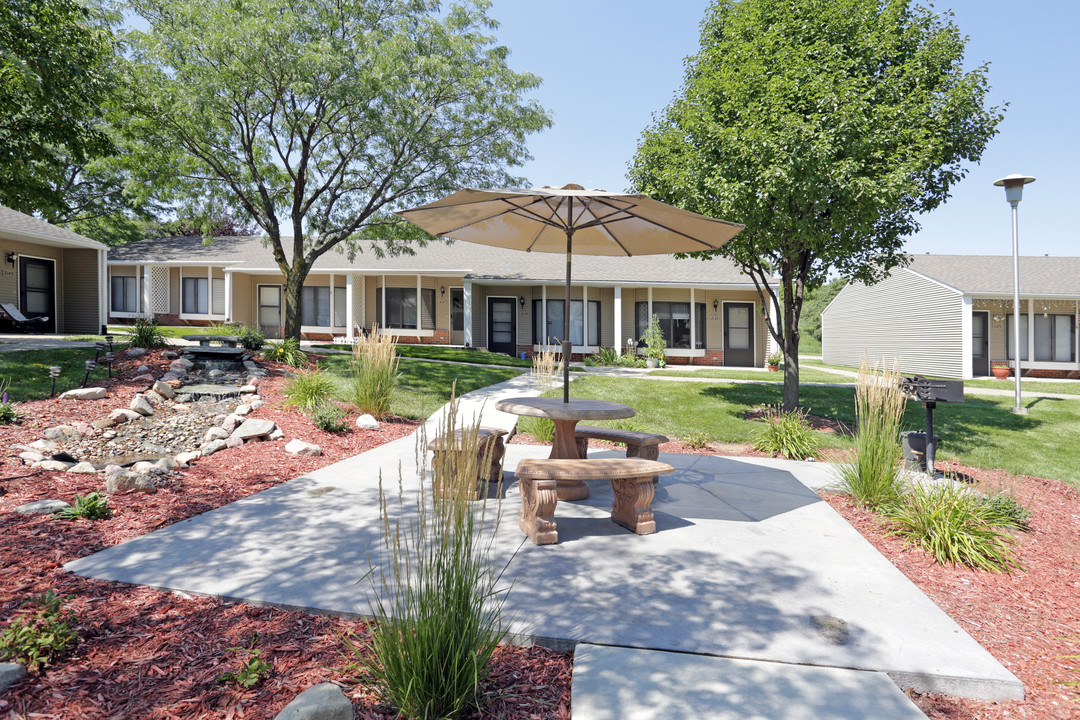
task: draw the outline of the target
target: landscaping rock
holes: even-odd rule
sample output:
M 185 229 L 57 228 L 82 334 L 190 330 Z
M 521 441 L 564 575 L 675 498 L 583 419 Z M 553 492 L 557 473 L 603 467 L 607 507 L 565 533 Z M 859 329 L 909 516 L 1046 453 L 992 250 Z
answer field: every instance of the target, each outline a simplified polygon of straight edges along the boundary
M 70 507 L 69 503 L 58 499 L 43 499 L 21 505 L 15 508 L 15 512 L 21 514 L 41 514 L 39 515 L 53 514 L 65 508 Z
M 164 381 L 168 382 L 181 379 L 181 375 L 178 374 L 171 371 L 164 373 L 161 379 Z
M 179 357 L 176 361 L 180 363 L 189 371 L 193 369 L 195 365 L 193 361 L 188 358 L 184 357 Z
M 257 375 L 249 375 L 246 380 L 244 384 L 251 385 L 257 387 L 261 384 L 262 378 Z
M 19 453 L 20 460 L 21 458 L 25 464 L 32 464 L 44 460 L 46 456 L 39 452 L 30 450 Z
M 231 432 L 221 427 L 213 427 L 206 431 L 203 437 L 203 442 L 208 443 L 214 440 L 223 440 L 227 438 Z
M 92 463 L 82 461 L 68 468 L 67 472 L 86 474 L 93 474 L 97 472 L 97 470 Z
M 141 394 L 138 394 L 134 396 L 129 407 L 133 411 L 143 416 L 150 416 L 154 414 L 154 409 L 145 396 Z
M 233 431 L 232 436 L 237 437 L 245 441 L 265 437 L 271 433 L 276 427 L 273 421 L 261 418 L 249 418 L 244 420 L 242 424 Z
M 178 358 L 178 352 L 170 350 L 162 351 L 162 358 L 170 360 Z
M 234 414 L 242 417 L 248 415 L 252 411 L 251 404 L 244 404 L 238 405 L 236 409 L 234 410 Z
M 127 471 L 120 472 L 107 476 L 105 487 L 107 493 L 120 493 L 132 491 L 141 491 L 150 494 L 154 493 L 158 490 L 150 477 L 144 474 Z
M 153 391 L 168 399 L 171 399 L 175 397 L 176 393 L 173 387 L 167 383 L 160 381 L 156 381 L 153 386 Z
M 155 377 L 151 374 L 147 373 L 145 374 L 141 374 L 137 376 L 132 379 L 134 383 L 134 381 L 146 383 L 151 383 L 155 382 Z
M 104 471 L 105 475 L 107 476 L 123 472 L 126 472 L 122 466 L 114 464 L 109 464 L 105 466 Z
M 244 421 L 243 417 L 233 414 L 228 414 L 221 422 L 221 426 L 226 432 L 231 433 L 235 431 Z
M 359 416 L 356 422 L 357 428 L 368 430 L 377 430 L 381 427 L 376 419 L 370 414 L 364 414 Z
M 179 413 L 191 413 L 191 407 L 185 404 L 181 403 L 174 403 L 172 408 L 174 412 Z
M 90 387 L 88 388 L 79 388 L 66 391 L 58 396 L 59 399 L 88 400 L 93 400 L 105 398 L 107 394 L 105 388 L 99 387 Z
M 319 445 L 297 439 L 293 439 L 285 445 L 285 451 L 295 455 L 306 456 L 322 456 L 322 451 Z
M 29 447 L 40 452 L 50 454 L 50 455 L 59 449 L 59 445 L 53 441 L 45 439 L 40 439 L 31 442 Z
M 70 423 L 76 430 L 84 436 L 89 436 L 94 434 L 94 429 L 92 425 L 82 420 L 76 420 Z
M 284 437 L 284 433 L 279 427 L 275 427 L 274 431 L 267 436 L 268 440 L 275 440 L 280 439 Z
M 195 460 L 201 457 L 201 452 L 196 450 L 197 451 L 191 451 L 178 453 L 174 458 L 174 459 L 178 466 L 186 466 Z
M 253 394 L 257 392 L 257 388 L 255 385 L 247 384 L 239 387 L 239 392 L 242 394 Z
M 42 432 L 46 438 L 57 442 L 79 441 L 84 435 L 76 428 L 72 425 L 64 425 L 47 428 Z
M 274 720 L 354 720 L 355 714 L 352 703 L 336 685 L 327 682 L 316 685 L 302 692 L 275 716 Z
M 131 467 L 131 471 L 136 473 L 149 474 L 153 468 L 159 470 L 154 462 L 146 461 L 140 461 L 135 463 Z
M 207 376 L 211 378 L 217 378 L 222 377 L 225 375 L 224 371 L 215 368 L 207 372 Z
M 266 403 L 260 398 L 256 397 L 248 403 L 252 410 L 257 410 L 262 407 Z
M 175 360 L 170 364 L 168 374 L 176 377 L 177 378 L 184 378 L 187 374 L 187 369 L 180 360 Z
M 244 360 L 243 363 L 244 368 L 250 371 L 259 369 L 257 364 L 250 360 Z
M 224 441 L 225 440 L 217 439 L 206 443 L 201 446 L 200 449 L 202 456 L 208 456 L 227 447 Z
M 233 448 L 241 446 L 245 443 L 243 440 L 239 438 L 230 436 L 224 440 L 225 443 L 228 448 Z
M 133 347 L 126 350 L 125 355 L 128 358 L 136 358 L 144 356 L 148 354 L 148 352 L 146 349 L 138 347 Z
M 149 366 L 145 365 L 140 365 L 136 370 L 137 373 L 148 373 L 150 370 Z
M 25 668 L 21 665 L 17 663 L 0 663 L 0 695 L 20 680 L 27 674 Z
M 108 417 L 116 421 L 117 424 L 124 423 L 142 418 L 142 415 L 134 410 L 122 408 L 118 408 L 111 412 Z
M 156 461 L 156 466 L 164 470 L 172 469 L 178 466 L 178 461 L 171 457 L 164 457 Z
M 48 459 L 32 463 L 31 467 L 51 471 L 56 471 L 65 472 L 76 463 L 68 463 L 49 459 Z
M 92 424 L 93 427 L 100 430 L 109 428 L 115 426 L 119 421 L 111 416 L 106 416 L 106 417 L 95 419 Z
M 159 405 L 165 402 L 166 398 L 152 389 L 145 392 L 144 395 L 147 399 L 153 405 Z

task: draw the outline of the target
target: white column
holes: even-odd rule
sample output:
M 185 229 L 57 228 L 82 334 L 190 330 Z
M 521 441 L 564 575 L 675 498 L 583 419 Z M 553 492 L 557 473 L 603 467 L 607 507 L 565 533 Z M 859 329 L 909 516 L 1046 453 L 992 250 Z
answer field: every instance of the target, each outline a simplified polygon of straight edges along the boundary
M 648 305 L 648 316 L 646 324 L 646 328 L 650 327 L 653 314 L 653 288 L 650 286 L 648 289 L 648 295 L 647 299 Z
M 151 303 L 151 294 L 150 283 L 151 273 L 148 273 L 148 265 L 139 265 L 139 270 L 142 274 L 142 305 L 141 309 L 144 316 L 148 318 L 152 317 Z
M 547 315 L 547 285 L 542 285 L 541 323 L 541 329 L 542 337 L 538 339 L 538 345 L 540 350 L 544 350 L 549 342 L 547 331 L 548 322 Z
M 226 322 L 231 322 L 233 317 L 233 274 L 227 267 L 224 272 L 224 286 L 225 318 Z
M 1034 311 L 1035 303 L 1033 299 L 1028 298 L 1028 358 L 1029 368 L 1034 361 L 1035 357 L 1034 330 L 1035 328 L 1035 315 Z
M 614 338 L 615 350 L 620 356 L 623 352 L 622 323 L 622 287 L 617 285 L 614 289 L 614 305 L 613 310 Z
M 334 287 L 335 277 L 333 273 L 331 273 L 328 280 L 329 288 L 329 301 L 330 305 L 329 322 L 331 337 L 333 337 L 333 333 L 335 313 L 335 291 Z
M 346 278 L 346 338 L 350 344 L 354 341 L 354 328 L 353 299 L 354 286 L 353 283 L 353 273 L 347 273 Z
M 419 342 L 419 336 L 422 325 L 422 312 L 421 289 L 422 291 L 421 282 L 421 275 L 416 275 L 416 322 L 417 338 Z
M 696 316 L 695 293 L 695 288 L 691 287 L 689 292 L 690 314 L 690 347 L 691 351 L 697 350 L 696 335 Z M 688 364 L 693 364 L 693 353 L 688 359 Z
M 214 310 L 213 303 L 213 279 L 212 266 L 207 266 L 207 314 L 212 315 Z
M 471 282 L 466 280 L 463 284 L 463 341 L 466 346 L 471 347 L 473 346 L 472 291 L 473 287 Z
M 582 347 L 588 346 L 589 333 L 588 310 L 588 287 L 583 284 L 582 289 L 583 327 Z
M 98 261 L 99 303 L 99 325 L 103 330 L 107 330 L 107 326 L 109 307 L 111 299 L 109 284 L 109 279 L 107 269 L 107 250 L 102 249 L 97 251 Z
M 385 332 L 386 328 L 386 312 L 387 308 L 386 303 L 386 275 L 381 275 L 381 316 L 379 320 L 380 330 Z

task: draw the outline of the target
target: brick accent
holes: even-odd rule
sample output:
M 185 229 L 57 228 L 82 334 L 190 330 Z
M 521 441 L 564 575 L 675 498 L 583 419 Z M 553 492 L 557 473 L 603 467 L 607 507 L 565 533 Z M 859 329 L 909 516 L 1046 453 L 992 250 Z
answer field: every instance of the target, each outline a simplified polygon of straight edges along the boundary
M 1027 378 L 1042 378 L 1065 379 L 1080 379 L 1080 371 L 1070 370 L 1033 369 L 1025 372 L 1022 377 Z
M 534 354 L 533 346 L 531 344 L 527 345 L 520 344 L 516 346 L 516 356 L 520 357 L 521 353 L 525 353 L 527 358 L 531 359 Z

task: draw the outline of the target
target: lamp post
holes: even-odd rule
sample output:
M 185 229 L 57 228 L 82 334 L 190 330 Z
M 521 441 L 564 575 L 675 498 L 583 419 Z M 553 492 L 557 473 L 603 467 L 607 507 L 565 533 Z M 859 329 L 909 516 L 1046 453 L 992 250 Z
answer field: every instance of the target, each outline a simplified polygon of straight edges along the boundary
M 994 181 L 995 186 L 1005 188 L 1007 202 L 1011 205 L 1013 256 L 1014 294 L 1013 342 L 1015 362 L 1014 378 L 1015 382 L 1015 403 L 1012 412 L 1016 414 L 1024 415 L 1028 412 L 1021 404 L 1021 377 L 1020 320 L 1019 285 L 1019 268 L 1017 206 L 1021 200 L 1024 186 L 1034 181 L 1034 177 L 1017 174 L 1012 174 Z

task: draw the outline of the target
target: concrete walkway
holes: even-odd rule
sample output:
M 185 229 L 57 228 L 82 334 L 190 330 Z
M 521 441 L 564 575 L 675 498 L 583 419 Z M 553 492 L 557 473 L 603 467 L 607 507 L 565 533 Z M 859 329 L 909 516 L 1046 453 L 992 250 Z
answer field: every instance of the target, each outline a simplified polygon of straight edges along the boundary
M 658 533 L 638 537 L 610 522 L 611 487 L 596 482 L 589 500 L 558 505 L 559 544 L 539 548 L 527 542 L 516 526 L 519 497 L 510 473 L 522 458 L 547 456 L 546 447 L 510 445 L 507 452 L 504 518 L 494 537 L 494 559 L 515 582 L 505 605 L 519 639 L 578 649 L 573 682 L 574 720 L 617 718 L 921 718 L 897 686 L 996 700 L 1023 697 L 1023 685 L 902 575 L 813 491 L 833 481 L 828 464 L 694 455 L 662 455 L 678 471 L 661 479 L 654 504 Z M 365 597 L 368 550 L 378 553 L 382 525 L 379 514 L 380 481 L 388 494 L 403 486 L 402 504 L 388 503 L 395 512 L 413 513 L 420 474 L 415 453 L 423 439 L 409 436 L 218 509 L 67 564 L 68 569 L 85 576 L 327 613 L 367 616 L 371 611 Z M 498 398 L 532 393 L 525 376 L 463 397 L 462 414 L 490 425 L 510 426 L 517 419 L 491 409 Z

